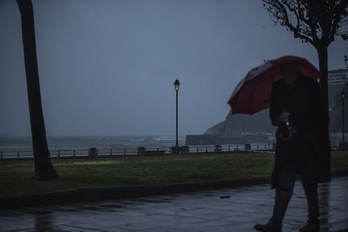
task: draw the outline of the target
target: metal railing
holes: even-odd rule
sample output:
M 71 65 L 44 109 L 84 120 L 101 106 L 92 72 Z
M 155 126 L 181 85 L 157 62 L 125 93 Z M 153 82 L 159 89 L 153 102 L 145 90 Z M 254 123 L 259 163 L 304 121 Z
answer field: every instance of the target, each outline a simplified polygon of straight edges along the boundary
M 261 144 L 263 145 L 257 144 L 241 144 L 239 145 L 221 145 L 203 146 L 193 147 L 189 147 L 189 153 L 197 153 L 206 152 L 204 153 L 211 152 L 228 152 L 247 151 L 267 151 L 274 150 L 275 145 L 273 144 Z
M 77 150 L 50 150 L 50 157 L 53 158 L 74 157 L 78 157 L 93 156 L 90 153 L 89 149 L 79 149 Z M 137 151 L 136 147 L 135 149 L 130 148 L 128 149 L 97 149 L 96 152 L 95 156 L 99 155 L 101 156 L 105 156 L 110 155 L 108 156 L 123 155 L 137 155 Z M 11 158 L 18 158 L 16 159 L 25 158 L 33 158 L 33 151 L 0 151 L 0 159 Z
M 234 152 L 243 151 L 264 151 L 273 152 L 275 148 L 275 143 L 268 143 L 266 144 L 247 144 L 225 145 L 211 145 L 189 146 L 184 146 L 185 148 L 183 150 L 185 154 L 202 153 Z M 91 154 L 90 148 L 86 149 L 62 150 L 50 150 L 50 154 L 51 158 L 77 157 L 100 156 L 116 156 L 137 155 L 141 155 L 144 153 L 139 153 L 139 147 L 132 147 L 134 148 L 114 149 L 96 149 L 96 154 Z M 0 150 L 0 159 L 16 159 L 33 158 L 33 151 L 25 150 L 21 150 L 17 151 L 13 150 Z M 147 146 L 146 151 L 166 150 L 164 154 L 170 154 L 172 153 L 170 148 L 148 148 Z M 331 149 L 337 149 L 340 145 L 336 142 L 331 142 Z
M 50 150 L 50 157 L 53 158 L 76 157 L 99 156 L 117 156 L 138 155 L 140 154 L 138 150 L 139 148 L 110 149 L 96 149 L 91 151 L 91 148 L 87 149 L 65 150 Z M 224 145 L 190 146 L 185 146 L 184 153 L 210 153 L 227 152 L 250 151 L 274 151 L 274 144 L 241 144 L 239 145 Z M 20 151 L 8 151 L 4 150 L 0 152 L 0 159 L 12 159 L 33 158 L 33 151 L 22 150 Z M 152 151 L 165 150 L 165 154 L 171 154 L 171 148 L 163 149 L 165 148 L 146 148 L 146 151 Z

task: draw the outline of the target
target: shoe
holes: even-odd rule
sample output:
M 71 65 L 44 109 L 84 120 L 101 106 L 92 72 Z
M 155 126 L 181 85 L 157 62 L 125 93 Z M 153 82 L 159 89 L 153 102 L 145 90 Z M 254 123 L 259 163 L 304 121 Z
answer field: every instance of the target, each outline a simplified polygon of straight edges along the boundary
M 302 232 L 316 232 L 320 230 L 320 225 L 318 224 L 309 223 L 303 227 L 298 231 Z
M 254 229 L 259 231 L 266 232 L 281 232 L 281 230 L 277 229 L 276 226 L 275 226 L 270 222 L 268 222 L 268 223 L 264 225 L 258 224 L 254 226 Z

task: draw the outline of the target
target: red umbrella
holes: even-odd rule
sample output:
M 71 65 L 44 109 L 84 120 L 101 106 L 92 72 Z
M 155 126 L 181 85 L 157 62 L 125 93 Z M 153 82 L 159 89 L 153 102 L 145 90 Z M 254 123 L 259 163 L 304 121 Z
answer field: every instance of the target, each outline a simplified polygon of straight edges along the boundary
M 270 107 L 270 103 L 271 91 L 273 83 L 281 79 L 282 77 L 279 71 L 279 67 L 282 65 L 297 62 L 300 72 L 304 75 L 316 79 L 320 78 L 323 75 L 310 63 L 306 59 L 294 56 L 285 56 L 277 59 L 268 61 L 257 67 L 250 70 L 246 77 L 241 80 L 233 92 L 228 102 L 232 109 L 232 114 L 253 114 L 262 110 Z
M 282 77 L 280 73 L 279 67 L 285 64 L 294 63 L 296 62 L 301 73 L 306 76 L 316 79 L 320 78 L 322 75 L 313 65 L 303 58 L 292 56 L 285 56 L 277 59 L 268 61 L 261 65 L 250 70 L 246 77 L 241 80 L 237 86 L 228 102 L 232 109 L 232 114 L 253 114 L 262 110 L 270 107 L 271 92 L 273 83 L 281 79 Z M 290 140 L 292 136 L 291 128 L 287 122 L 287 127 L 289 134 L 289 136 L 285 138 L 280 133 L 280 138 L 285 141 Z

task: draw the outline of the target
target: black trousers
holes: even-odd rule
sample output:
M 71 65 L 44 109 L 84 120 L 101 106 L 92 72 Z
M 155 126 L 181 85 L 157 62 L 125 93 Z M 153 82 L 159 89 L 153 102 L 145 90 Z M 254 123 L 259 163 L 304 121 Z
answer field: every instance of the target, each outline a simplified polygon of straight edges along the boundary
M 286 142 L 281 142 L 281 154 L 277 154 L 276 160 L 276 164 L 279 165 L 275 174 L 275 181 L 276 187 L 275 194 L 275 203 L 273 211 L 273 215 L 270 221 L 276 226 L 281 229 L 284 216 L 293 193 L 294 186 L 298 175 L 300 175 L 301 181 L 306 195 L 308 210 L 308 223 L 319 224 L 319 208 L 318 185 L 316 167 L 316 157 L 314 151 L 306 141 L 304 137 L 299 134 L 294 134 L 291 140 Z

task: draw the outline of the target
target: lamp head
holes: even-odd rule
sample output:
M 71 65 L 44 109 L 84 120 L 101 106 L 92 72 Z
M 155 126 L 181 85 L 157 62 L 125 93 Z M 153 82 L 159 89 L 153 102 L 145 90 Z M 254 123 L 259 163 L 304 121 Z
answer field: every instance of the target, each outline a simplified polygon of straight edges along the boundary
M 178 79 L 176 79 L 174 83 L 174 88 L 177 92 L 179 89 L 180 83 Z

